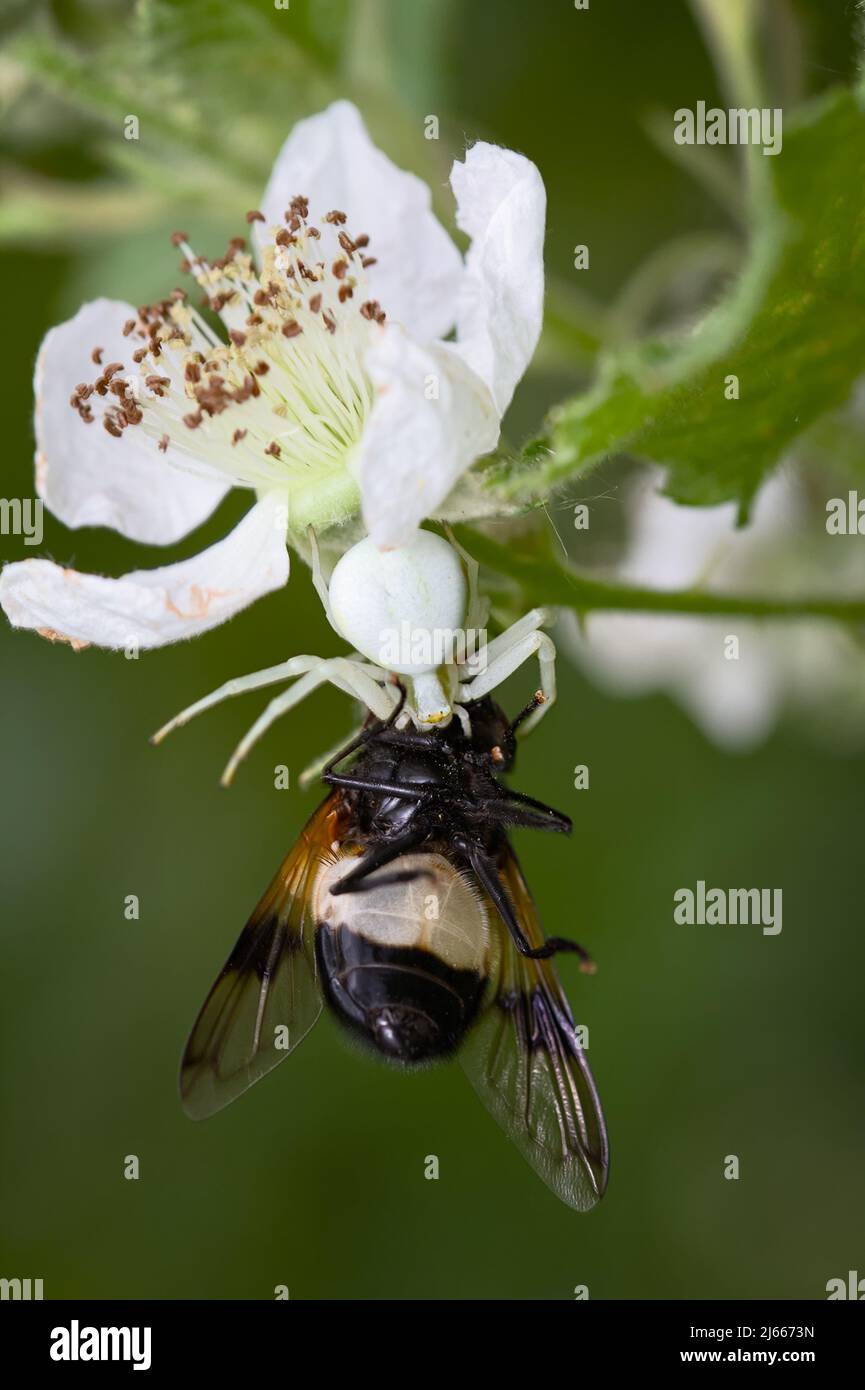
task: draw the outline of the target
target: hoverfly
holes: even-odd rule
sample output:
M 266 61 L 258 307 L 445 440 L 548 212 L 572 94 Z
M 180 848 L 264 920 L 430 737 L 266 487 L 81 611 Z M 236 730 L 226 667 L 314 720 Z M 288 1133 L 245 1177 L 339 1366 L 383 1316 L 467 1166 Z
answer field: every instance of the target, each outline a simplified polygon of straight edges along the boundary
M 244 929 L 194 1024 L 181 1065 L 181 1096 L 188 1115 L 202 1119 L 227 1105 L 298 1046 L 326 1006 L 344 1028 L 388 1062 L 409 1068 L 456 1054 L 478 1095 L 550 1188 L 570 1206 L 586 1211 L 604 1195 L 608 1171 L 608 1147 L 601 1106 L 568 1003 L 550 959 L 557 951 L 575 950 L 587 972 L 593 968 L 584 948 L 564 938 L 544 939 L 535 906 L 506 833 L 510 826 L 569 832 L 571 820 L 538 801 L 502 786 L 495 775 L 514 763 L 516 728 L 543 698 L 538 695 L 512 724 L 488 696 L 468 706 L 471 735 L 458 723 L 428 732 L 395 728 L 399 705 L 388 721 L 374 720 L 326 765 L 321 778 L 332 790 L 310 819 Z

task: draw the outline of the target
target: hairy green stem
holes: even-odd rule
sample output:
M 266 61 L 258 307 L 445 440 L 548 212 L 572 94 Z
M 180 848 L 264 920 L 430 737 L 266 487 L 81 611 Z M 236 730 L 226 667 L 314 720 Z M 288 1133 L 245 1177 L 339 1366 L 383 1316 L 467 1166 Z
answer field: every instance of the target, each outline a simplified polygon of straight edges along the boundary
M 826 618 L 846 623 L 865 623 L 865 599 L 847 599 L 826 597 L 776 598 L 741 594 L 726 595 L 693 589 L 666 591 L 600 580 L 554 561 L 542 561 L 521 555 L 515 548 L 507 547 L 472 529 L 458 526 L 455 530 L 460 542 L 470 554 L 482 564 L 524 585 L 533 602 L 544 605 L 568 607 L 582 613 L 593 611 L 633 611 L 713 617 L 718 616 L 783 619 Z

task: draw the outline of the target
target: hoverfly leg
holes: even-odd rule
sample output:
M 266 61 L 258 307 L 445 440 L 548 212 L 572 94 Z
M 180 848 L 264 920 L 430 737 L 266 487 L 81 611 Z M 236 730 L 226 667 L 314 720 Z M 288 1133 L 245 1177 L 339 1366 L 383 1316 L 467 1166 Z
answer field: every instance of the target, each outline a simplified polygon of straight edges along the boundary
M 386 721 L 376 720 L 368 727 L 363 728 L 343 747 L 329 758 L 321 770 L 322 779 L 327 780 L 337 764 L 375 737 L 381 736 L 385 730 L 390 730 L 403 709 L 406 699 L 406 688 L 400 681 L 395 682 L 400 693 L 398 701 Z
M 380 844 L 366 854 L 360 864 L 339 881 L 330 891 L 333 896 L 362 890 L 363 887 L 374 886 L 364 882 L 377 870 L 392 862 L 402 854 L 411 850 L 421 842 L 422 837 L 415 834 L 411 834 Z M 386 883 L 406 881 L 421 876 L 418 870 L 378 877 L 375 881 L 375 886 Z
M 511 900 L 495 869 L 482 849 L 465 838 L 461 836 L 454 839 L 454 847 L 468 858 L 471 867 L 505 923 L 519 953 L 529 959 L 546 959 L 562 951 L 577 953 L 581 960 L 581 967 L 585 973 L 594 973 L 594 963 L 583 947 L 570 939 L 557 937 L 549 938 L 541 947 L 533 948 L 519 925 Z
M 496 819 L 505 824 L 526 828 L 538 828 L 561 833 L 571 833 L 572 823 L 569 817 L 537 799 L 508 788 L 500 797 L 478 799 L 476 805 Z
M 320 779 L 330 785 L 336 787 L 366 791 L 403 800 L 419 802 L 427 799 L 429 793 L 425 790 L 374 779 L 334 773 L 325 771 Z
M 454 848 L 468 859 L 470 866 L 490 898 L 508 929 L 521 955 L 530 956 L 534 953 L 519 924 L 511 900 L 494 867 L 481 848 L 463 836 L 456 836 L 453 841 Z

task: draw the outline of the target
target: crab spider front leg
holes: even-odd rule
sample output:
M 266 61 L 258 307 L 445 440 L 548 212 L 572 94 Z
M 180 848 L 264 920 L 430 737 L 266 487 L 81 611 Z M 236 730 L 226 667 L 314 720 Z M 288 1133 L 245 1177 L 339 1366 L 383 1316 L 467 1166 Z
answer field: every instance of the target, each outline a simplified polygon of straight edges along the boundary
M 461 704 L 487 695 L 536 653 L 539 661 L 541 691 L 545 699 L 523 723 L 523 733 L 529 732 L 554 702 L 556 697 L 555 661 L 556 650 L 551 638 L 539 629 L 551 618 L 545 609 L 533 609 L 488 645 L 484 653 L 486 664 L 483 670 L 478 670 L 477 659 L 459 667 L 461 682 L 458 688 L 457 698 Z
M 311 551 L 311 559 L 310 566 L 312 582 L 323 608 L 330 626 L 339 633 L 339 628 L 335 622 L 330 603 L 329 589 L 322 570 L 317 539 L 314 529 L 311 525 L 307 532 Z
M 217 689 L 183 710 L 151 736 L 151 743 L 158 744 L 171 732 L 187 723 L 196 716 L 226 699 L 306 673 L 321 663 L 322 658 L 311 655 L 298 655 L 275 666 L 229 680 Z
M 320 662 L 286 691 L 272 700 L 241 741 L 228 763 L 221 779 L 222 786 L 230 785 L 238 766 L 254 745 L 274 722 L 318 686 L 328 682 L 361 702 L 379 719 L 386 720 L 392 713 L 398 695 L 394 687 L 380 686 L 361 663 L 345 658 L 331 658 Z
M 445 525 L 444 529 L 451 545 L 461 558 L 465 566 L 468 585 L 468 600 L 465 619 L 465 626 L 468 631 L 482 629 L 489 615 L 490 603 L 488 598 L 479 594 L 479 563 L 464 548 L 457 540 L 450 526 Z

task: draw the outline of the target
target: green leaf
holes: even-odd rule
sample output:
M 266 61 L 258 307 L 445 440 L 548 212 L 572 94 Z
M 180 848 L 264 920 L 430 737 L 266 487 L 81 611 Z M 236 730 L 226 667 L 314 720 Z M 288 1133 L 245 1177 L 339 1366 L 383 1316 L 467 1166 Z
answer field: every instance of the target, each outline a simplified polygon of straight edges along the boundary
M 865 117 L 852 93 L 834 93 L 785 130 L 782 153 L 764 160 L 770 167 L 773 196 L 761 203 L 749 261 L 728 295 L 686 339 L 655 339 L 604 356 L 594 388 L 554 410 L 529 460 L 524 457 L 497 473 L 496 486 L 508 497 L 529 499 L 583 474 L 607 455 L 623 453 L 669 465 L 667 492 L 681 502 L 709 505 L 736 498 L 744 511 L 765 476 L 792 442 L 824 414 L 843 406 L 857 377 L 865 370 Z M 738 376 L 740 399 L 725 399 L 725 378 Z
M 37 27 L 9 44 L 9 56 L 48 89 L 113 127 L 119 141 L 123 138 L 123 121 L 129 114 L 138 117 L 142 147 L 158 143 L 164 155 L 192 156 L 237 179 L 257 196 L 276 152 L 295 119 L 328 103 L 336 94 L 335 74 L 327 69 L 317 35 L 308 22 L 308 8 L 264 12 L 239 0 L 198 0 L 194 5 L 176 0 L 140 0 L 129 24 L 119 35 L 111 31 L 96 52 L 80 50 L 56 38 L 45 26 Z M 341 35 L 344 5 L 338 0 L 329 5 L 333 35 Z

